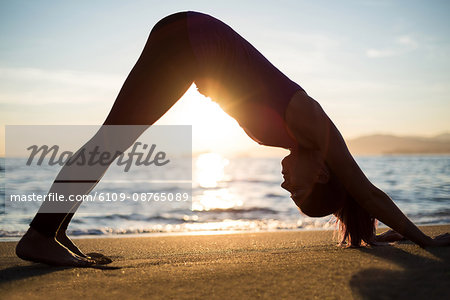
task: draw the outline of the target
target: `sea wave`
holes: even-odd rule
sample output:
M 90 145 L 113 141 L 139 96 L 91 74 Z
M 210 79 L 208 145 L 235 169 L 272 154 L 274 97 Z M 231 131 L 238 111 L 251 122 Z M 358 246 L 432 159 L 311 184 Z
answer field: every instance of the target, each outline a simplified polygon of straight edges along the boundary
M 280 161 L 260 158 L 256 159 L 230 159 L 229 164 L 220 172 L 213 172 L 205 178 L 210 179 L 219 174 L 214 185 L 203 186 L 195 180 L 200 171 L 193 169 L 192 201 L 179 204 L 126 201 L 122 203 L 83 203 L 69 226 L 70 234 L 77 236 L 115 236 L 124 234 L 197 232 L 202 231 L 248 231 L 305 229 L 328 228 L 330 218 L 312 219 L 301 214 L 289 198 L 288 193 L 280 188 Z M 366 157 L 357 159 L 362 169 L 372 182 L 388 194 L 413 222 L 419 225 L 450 223 L 450 156 L 428 157 L 396 156 L 394 157 Z M 44 194 L 54 179 L 56 171 L 31 172 L 27 169 L 19 167 L 19 160 L 13 160 L 7 164 L 6 172 L 0 172 L 0 176 L 6 176 L 7 192 L 29 193 L 38 190 Z M 0 205 L 0 238 L 16 238 L 22 235 L 39 207 L 39 203 Z M 113 177 L 105 178 L 96 186 L 95 191 L 127 193 L 154 191 L 155 184 L 145 184 L 146 173 L 135 180 L 129 177 L 124 181 L 117 180 Z M 162 187 L 168 193 L 190 192 L 191 184 L 187 189 L 185 183 L 169 183 Z M 5 204 L 4 186 L 0 180 L 0 200 Z M 4 170 L 4 160 L 0 159 L 0 171 Z
M 179 224 L 155 224 L 151 225 L 122 228 L 104 227 L 68 230 L 68 234 L 72 236 L 109 236 L 132 235 L 159 233 L 173 234 L 174 233 L 189 233 L 212 232 L 221 232 L 225 231 L 236 232 L 275 231 L 280 230 L 301 230 L 324 229 L 330 229 L 334 228 L 333 222 L 327 220 L 311 219 L 288 222 L 273 219 L 261 220 L 248 220 L 242 219 L 232 220 L 228 219 L 215 222 L 186 222 Z M 26 230 L 0 230 L 0 238 L 18 238 L 24 234 Z

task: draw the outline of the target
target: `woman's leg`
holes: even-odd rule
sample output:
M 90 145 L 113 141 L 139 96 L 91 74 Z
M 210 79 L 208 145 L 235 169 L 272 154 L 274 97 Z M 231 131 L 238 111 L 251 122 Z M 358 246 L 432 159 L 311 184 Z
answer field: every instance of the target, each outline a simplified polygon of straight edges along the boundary
M 101 152 L 118 153 L 125 151 L 139 136 L 147 127 L 155 122 L 184 94 L 194 80 L 197 65 L 189 43 L 185 13 L 179 13 L 168 17 L 160 21 L 153 29 L 141 55 L 125 82 L 104 124 L 97 134 L 81 148 L 87 151 L 93 150 L 96 146 L 100 146 Z M 55 238 L 58 234 L 64 241 L 65 231 L 74 213 L 81 202 L 75 204 L 48 202 L 43 202 L 39 212 L 32 221 L 30 229 L 19 242 L 16 252 L 22 258 L 53 264 L 64 265 L 82 265 L 86 263 L 80 257 L 61 245 Z M 91 191 L 109 166 L 78 166 L 74 163 L 71 167 L 64 166 L 49 191 L 60 194 L 85 194 Z M 122 127 L 116 131 L 117 126 L 105 126 L 107 125 L 143 125 Z M 77 250 L 70 243 L 64 246 Z

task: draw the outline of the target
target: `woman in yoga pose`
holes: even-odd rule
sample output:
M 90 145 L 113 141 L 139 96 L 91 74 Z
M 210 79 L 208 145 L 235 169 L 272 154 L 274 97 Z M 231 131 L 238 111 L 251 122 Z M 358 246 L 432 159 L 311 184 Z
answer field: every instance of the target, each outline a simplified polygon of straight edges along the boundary
M 290 149 L 291 154 L 282 161 L 284 181 L 282 187 L 289 191 L 296 205 L 307 215 L 316 217 L 334 214 L 339 222 L 343 243 L 354 246 L 406 238 L 423 247 L 450 245 L 450 236 L 446 234 L 433 238 L 424 234 L 406 217 L 386 194 L 374 186 L 365 176 L 349 152 L 340 133 L 318 103 L 299 86 L 288 78 L 276 68 L 250 44 L 227 25 L 209 15 L 193 12 L 182 12 L 167 17 L 158 22 L 152 30 L 141 55 L 125 82 L 103 125 L 142 125 L 119 134 L 107 126 L 102 127 L 96 135 L 82 147 L 88 151 L 101 144 L 103 150 L 112 153 L 124 151 L 136 140 L 143 131 L 159 119 L 185 92 L 194 81 L 200 92 L 218 102 L 227 113 L 236 119 L 249 136 L 260 144 Z M 66 235 L 66 229 L 80 203 L 73 204 L 44 202 L 16 248 L 17 255 L 24 259 L 56 265 L 87 266 L 95 262 L 95 258 L 84 255 Z M 74 164 L 62 168 L 49 192 L 84 194 L 89 192 L 101 178 L 108 166 L 91 168 Z M 375 235 L 376 218 L 393 229 L 381 237 Z

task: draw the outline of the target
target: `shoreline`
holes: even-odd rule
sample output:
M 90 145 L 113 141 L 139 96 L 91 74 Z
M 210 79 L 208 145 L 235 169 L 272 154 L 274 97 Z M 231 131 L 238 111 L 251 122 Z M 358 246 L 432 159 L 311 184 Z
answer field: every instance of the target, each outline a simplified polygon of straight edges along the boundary
M 239 234 L 267 233 L 288 232 L 298 232 L 321 231 L 335 231 L 334 225 L 327 228 L 320 227 L 314 228 L 313 227 L 307 228 L 285 229 L 256 230 L 208 230 L 190 231 L 168 232 L 158 232 L 136 233 L 112 234 L 97 235 L 93 234 L 89 235 L 69 235 L 71 239 L 79 240 L 80 239 L 99 239 L 122 238 L 137 238 L 144 237 L 142 238 L 157 237 L 184 236 L 224 235 Z M 439 227 L 441 226 L 450 228 L 450 223 L 440 223 L 438 224 L 416 225 L 421 228 L 434 227 Z M 9 242 L 18 242 L 22 236 L 17 237 L 0 237 L 0 243 Z M 384 230 L 390 227 L 383 225 L 377 227 L 377 231 Z
M 265 233 L 288 232 L 298 232 L 321 231 L 335 231 L 334 225 L 327 228 L 321 227 L 313 228 L 315 227 L 306 228 L 284 229 L 256 230 L 209 230 L 187 231 L 163 232 L 130 233 L 116 234 L 109 234 L 97 235 L 93 234 L 83 235 L 73 235 L 69 234 L 70 238 L 75 240 L 86 239 L 91 239 L 132 238 L 138 238 L 159 237 L 184 236 L 224 235 L 254 233 Z M 0 243 L 11 242 L 18 242 L 22 236 L 17 237 L 0 237 Z M 438 224 L 417 225 L 418 227 L 423 228 L 441 226 L 450 227 L 450 223 L 440 223 Z M 390 227 L 383 225 L 377 227 L 377 231 L 384 230 Z
M 159 232 L 137 233 L 112 234 L 96 235 L 95 234 L 89 235 L 69 235 L 70 238 L 75 240 L 86 239 L 104 239 L 119 238 L 117 239 L 126 238 L 143 238 L 181 236 L 209 236 L 216 235 L 220 236 L 224 235 L 241 234 L 267 233 L 286 232 L 294 232 L 317 231 L 334 231 L 334 228 L 309 228 L 305 229 L 300 228 L 296 229 L 284 229 L 262 230 L 209 230 L 170 232 Z M 6 237 L 4 238 L 0 237 L 0 243 L 5 242 L 18 242 L 21 237 Z
M 336 246 L 332 230 L 297 231 L 244 233 L 213 235 L 193 235 L 116 238 L 99 238 L 77 239 L 77 244 L 87 252 L 100 252 L 112 258 L 114 262 L 108 265 L 86 268 L 68 268 L 54 267 L 22 261 L 14 253 L 15 242 L 0 243 L 0 294 L 9 299 L 37 299 L 49 297 L 56 298 L 97 298 L 128 299 L 145 298 L 166 299 L 171 298 L 192 299 L 205 298 L 209 299 L 238 298 L 285 298 L 290 299 L 307 298 L 321 298 L 386 299 L 397 298 L 420 299 L 448 298 L 450 294 L 447 285 L 450 275 L 450 247 L 423 249 L 409 242 L 402 242 L 390 246 L 346 249 Z M 420 227 L 426 234 L 435 235 L 450 231 L 450 225 Z

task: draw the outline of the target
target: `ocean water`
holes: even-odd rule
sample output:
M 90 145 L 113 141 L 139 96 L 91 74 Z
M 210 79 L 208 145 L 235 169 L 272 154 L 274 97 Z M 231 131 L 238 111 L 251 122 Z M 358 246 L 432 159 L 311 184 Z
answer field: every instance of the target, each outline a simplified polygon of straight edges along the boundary
M 156 233 L 184 233 L 204 231 L 220 232 L 225 231 L 255 231 L 328 228 L 333 227 L 334 220 L 330 217 L 320 218 L 310 218 L 300 213 L 287 192 L 280 187 L 282 181 L 280 159 L 276 158 L 228 158 L 212 153 L 197 156 L 192 162 L 192 182 L 181 181 L 165 182 L 156 188 L 154 181 L 145 181 L 145 174 L 140 174 L 137 179 L 113 176 L 118 170 L 110 169 L 103 179 L 91 193 L 104 193 L 105 197 L 113 198 L 130 197 L 125 201 L 96 201 L 82 203 L 69 228 L 71 235 L 110 235 Z M 432 224 L 450 224 L 450 156 L 399 156 L 377 156 L 357 157 L 356 160 L 367 176 L 374 184 L 386 192 L 412 221 L 419 225 Z M 59 169 L 55 168 L 41 168 L 39 172 L 30 172 L 19 159 L 0 159 L 1 177 L 0 239 L 16 238 L 23 234 L 40 205 L 38 201 L 19 203 L 8 202 L 8 195 L 16 193 L 27 194 L 46 194 Z M 162 201 L 161 195 L 156 199 L 144 201 L 138 198 L 142 195 L 156 190 L 171 194 L 172 200 Z M 138 201 L 132 201 L 133 194 Z

